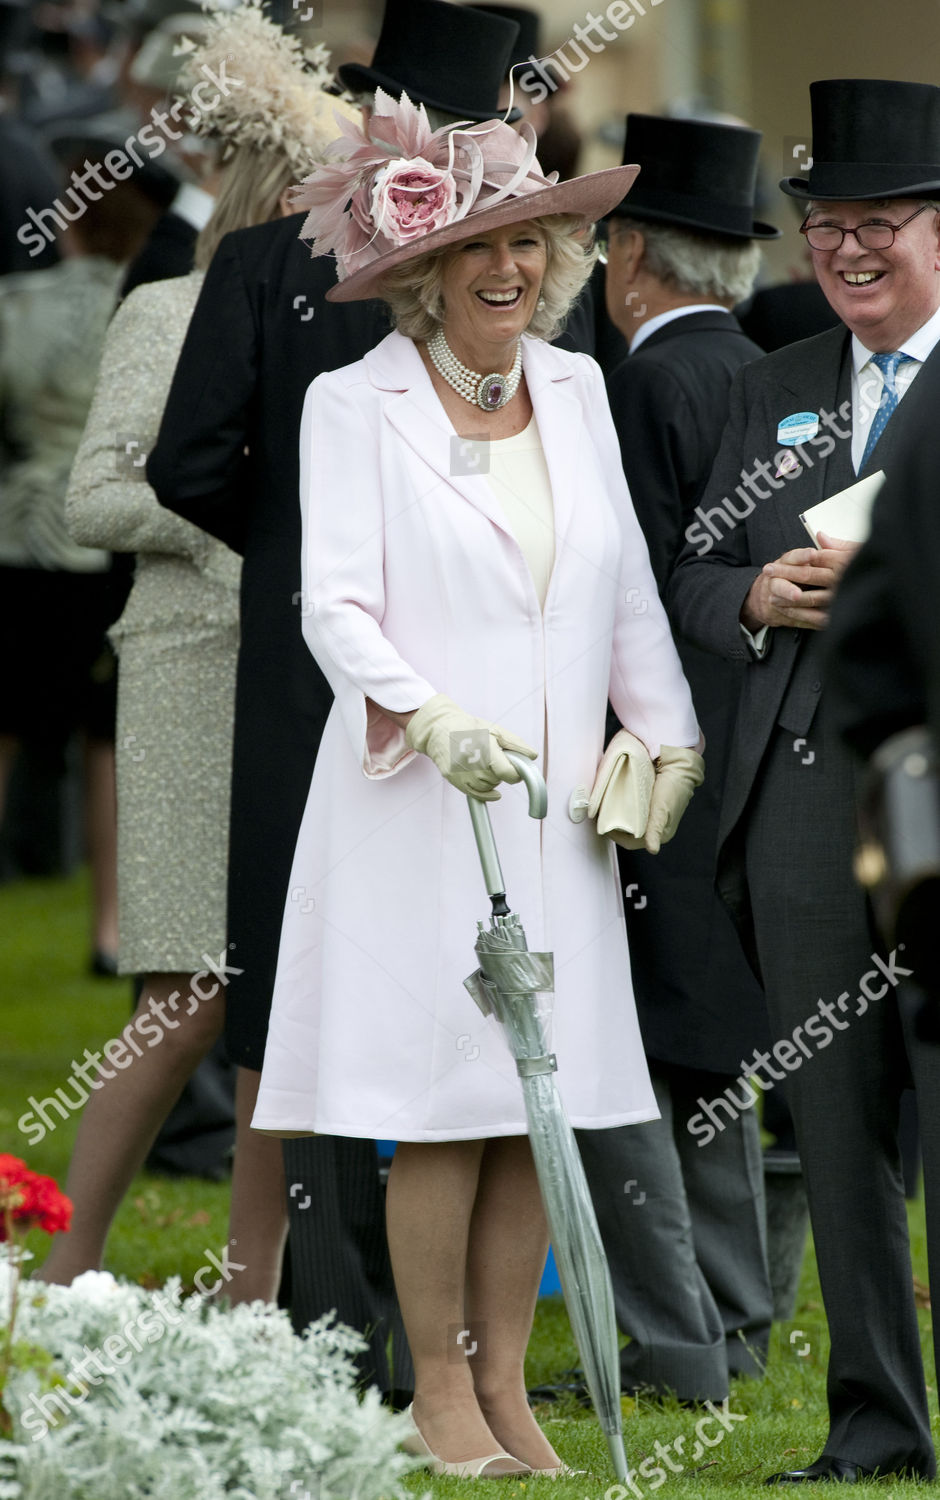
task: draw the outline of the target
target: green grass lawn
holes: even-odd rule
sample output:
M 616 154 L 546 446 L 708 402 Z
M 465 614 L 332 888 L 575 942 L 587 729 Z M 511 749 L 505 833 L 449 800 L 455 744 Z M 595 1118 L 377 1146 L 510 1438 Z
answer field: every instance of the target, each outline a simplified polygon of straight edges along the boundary
M 408 1483 L 415 1494 L 444 1498 L 471 1493 L 480 1500 L 521 1500 L 549 1494 L 560 1500 L 625 1500 L 661 1490 L 690 1498 L 713 1493 L 736 1500 L 767 1493 L 760 1483 L 774 1468 L 799 1466 L 819 1455 L 826 1435 L 825 1382 L 827 1335 L 813 1256 L 806 1257 L 795 1319 L 774 1329 L 768 1373 L 764 1381 L 735 1381 L 729 1411 L 745 1415 L 715 1444 L 694 1457 L 699 1412 L 682 1410 L 673 1402 L 624 1402 L 624 1430 L 629 1462 L 636 1473 L 630 1488 L 616 1485 L 597 1423 L 571 1401 L 544 1406 L 537 1415 L 566 1463 L 587 1472 L 572 1480 L 478 1481 L 469 1493 L 465 1481 L 416 1476 Z M 0 1150 L 25 1158 L 31 1167 L 64 1182 L 77 1118 L 69 1118 L 33 1147 L 17 1125 L 32 1096 L 41 1100 L 69 1077 L 71 1060 L 118 1034 L 130 1014 L 130 983 L 87 978 L 87 883 L 79 878 L 20 882 L 0 887 L 0 1057 Z M 187 1285 L 205 1259 L 205 1249 L 226 1242 L 228 1187 L 194 1180 L 172 1180 L 143 1175 L 136 1180 L 118 1216 L 109 1241 L 106 1270 L 152 1286 L 177 1273 Z M 541 1300 L 529 1351 L 528 1384 L 550 1383 L 578 1360 L 561 1299 Z M 915 1274 L 924 1282 L 927 1275 L 922 1203 L 910 1207 Z M 935 1430 L 937 1423 L 929 1311 L 919 1313 Z M 878 1482 L 878 1494 L 889 1497 L 925 1487 L 909 1482 Z M 40 1263 L 49 1241 L 37 1231 L 28 1242 Z M 669 1463 L 657 1457 L 656 1442 L 669 1450 Z M 713 1421 L 704 1431 L 710 1440 L 721 1430 Z

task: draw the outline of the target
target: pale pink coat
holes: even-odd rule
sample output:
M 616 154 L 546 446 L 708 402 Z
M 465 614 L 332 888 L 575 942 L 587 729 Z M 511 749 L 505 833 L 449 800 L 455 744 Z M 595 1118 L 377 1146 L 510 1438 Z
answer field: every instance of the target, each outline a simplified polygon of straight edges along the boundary
M 318 378 L 307 393 L 301 440 L 304 635 L 337 695 L 324 735 L 296 848 L 255 1126 L 263 1129 L 426 1141 L 519 1134 L 526 1130 L 520 1085 L 497 1021 L 483 1018 L 461 981 L 475 968 L 476 922 L 490 912 L 465 800 L 426 757 L 407 751 L 403 732 L 384 716 L 367 716 L 366 698 L 403 713 L 443 691 L 468 711 L 509 728 L 538 750 L 550 795 L 546 822 L 530 820 L 523 787 L 504 787 L 491 812 L 511 907 L 521 915 L 531 949 L 554 950 L 556 979 L 548 1040 L 558 1059 L 557 1082 L 573 1124 L 597 1128 L 657 1117 L 637 1024 L 614 848 L 568 812 L 573 789 L 590 788 L 603 747 L 608 692 L 620 720 L 648 745 L 695 745 L 699 730 L 626 486 L 601 372 L 592 360 L 525 338 L 524 367 L 553 488 L 556 560 L 542 614 L 529 569 L 482 472 L 459 472 L 469 466 L 413 342 L 394 332 L 360 362 Z

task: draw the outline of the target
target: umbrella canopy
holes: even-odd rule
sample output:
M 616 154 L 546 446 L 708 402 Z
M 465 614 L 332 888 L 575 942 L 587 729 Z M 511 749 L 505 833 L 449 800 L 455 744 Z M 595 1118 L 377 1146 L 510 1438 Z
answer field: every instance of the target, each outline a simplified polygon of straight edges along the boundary
M 606 1437 L 617 1479 L 627 1479 L 628 1471 L 622 1436 L 619 1349 L 610 1275 L 593 1206 L 576 1141 L 552 1075 L 557 1069 L 556 1057 L 547 1051 L 538 998 L 552 993 L 554 982 L 552 953 L 529 953 L 520 918 L 508 910 L 501 871 L 486 804 L 471 797 L 468 802 L 492 910 L 488 929 L 481 921 L 475 948 L 481 967 L 464 983 L 484 1014 L 494 1014 L 501 1024 L 519 1072 L 531 1146 L 563 1293 L 594 1408 Z M 548 803 L 544 780 L 529 759 L 506 752 L 529 789 L 529 814 L 544 818 Z

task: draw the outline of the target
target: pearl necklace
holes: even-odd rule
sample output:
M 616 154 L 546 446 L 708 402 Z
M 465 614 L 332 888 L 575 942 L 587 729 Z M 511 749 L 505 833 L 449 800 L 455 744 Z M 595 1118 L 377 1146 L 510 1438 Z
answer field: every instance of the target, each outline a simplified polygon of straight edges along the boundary
M 508 375 L 496 372 L 484 376 L 471 370 L 456 358 L 447 341 L 441 328 L 427 342 L 428 353 L 435 367 L 448 384 L 467 401 L 488 412 L 494 412 L 505 406 L 515 395 L 520 383 L 522 374 L 521 338 L 517 343 L 513 365 Z

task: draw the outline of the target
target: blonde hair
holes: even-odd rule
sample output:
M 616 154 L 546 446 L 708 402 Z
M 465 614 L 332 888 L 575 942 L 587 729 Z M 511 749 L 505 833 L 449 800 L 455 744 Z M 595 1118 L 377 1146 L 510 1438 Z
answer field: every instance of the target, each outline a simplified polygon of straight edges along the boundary
M 198 235 L 195 250 L 195 267 L 203 271 L 207 268 L 223 236 L 232 231 L 268 221 L 279 216 L 281 195 L 296 180 L 293 168 L 286 154 L 243 145 L 238 147 L 222 169 L 219 189 L 211 217 Z
M 587 281 L 598 256 L 591 232 L 578 215 L 555 214 L 533 219 L 545 238 L 546 267 L 537 308 L 526 331 L 532 336 L 550 341 L 560 333 L 569 312 Z M 390 271 L 382 278 L 378 294 L 389 306 L 395 326 L 404 335 L 417 341 L 426 341 L 443 325 L 445 312 L 442 284 L 447 259 L 473 236 L 471 219 L 465 240 L 421 255 Z

